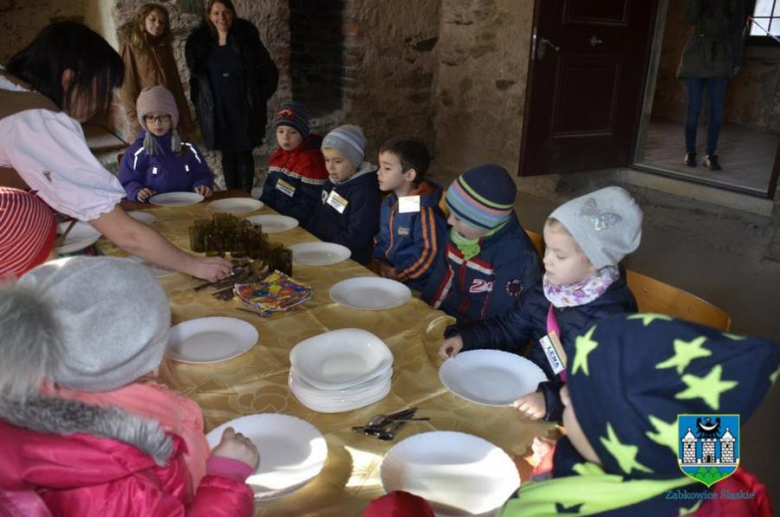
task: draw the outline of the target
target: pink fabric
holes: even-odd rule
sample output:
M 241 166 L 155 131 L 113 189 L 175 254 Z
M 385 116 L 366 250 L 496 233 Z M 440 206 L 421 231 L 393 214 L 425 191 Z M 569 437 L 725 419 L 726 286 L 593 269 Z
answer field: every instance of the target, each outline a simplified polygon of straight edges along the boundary
M 373 500 L 364 511 L 363 517 L 434 517 L 434 513 L 429 503 L 423 498 L 404 491 L 394 491 L 383 496 Z
M 713 487 L 712 491 L 719 494 L 719 499 L 707 499 L 693 515 L 697 517 L 770 517 L 774 515 L 772 505 L 766 488 L 756 476 L 740 467 L 729 477 L 719 482 Z M 733 494 L 741 493 L 754 494 L 754 499 L 741 499 L 733 498 Z M 732 497 L 724 497 L 723 491 L 729 491 Z
M 118 407 L 139 416 L 158 421 L 166 432 L 181 437 L 186 446 L 183 456 L 190 475 L 192 487 L 197 487 L 206 473 L 206 461 L 210 452 L 209 446 L 203 432 L 204 426 L 202 413 L 198 405 L 189 398 L 174 392 L 155 382 L 131 384 L 117 390 L 99 393 L 88 393 L 58 388 L 52 394 L 63 398 L 79 400 L 90 405 Z
M 243 483 L 253 472 L 252 467 L 245 463 L 239 460 L 229 458 L 217 457 L 210 457 L 207 461 L 207 465 L 206 469 L 207 475 L 213 475 L 220 476 L 235 480 Z
M 0 517 L 52 517 L 50 512 L 43 501 L 37 493 L 31 490 L 17 491 L 6 491 L 0 490 Z
M 548 334 L 554 332 L 559 339 L 561 335 L 560 330 L 554 310 L 554 306 L 555 305 L 551 304 L 548 311 L 546 323 L 546 326 Z M 567 374 L 565 369 L 558 374 L 562 381 L 567 382 Z

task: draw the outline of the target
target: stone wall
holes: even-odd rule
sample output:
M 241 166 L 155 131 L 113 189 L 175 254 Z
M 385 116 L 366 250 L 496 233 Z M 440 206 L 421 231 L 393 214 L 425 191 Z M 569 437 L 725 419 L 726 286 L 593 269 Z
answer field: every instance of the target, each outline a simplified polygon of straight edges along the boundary
M 5 64 L 9 58 L 22 49 L 37 35 L 40 30 L 52 22 L 68 20 L 84 21 L 86 0 L 8 0 L 0 3 L 0 54 L 0 64 Z

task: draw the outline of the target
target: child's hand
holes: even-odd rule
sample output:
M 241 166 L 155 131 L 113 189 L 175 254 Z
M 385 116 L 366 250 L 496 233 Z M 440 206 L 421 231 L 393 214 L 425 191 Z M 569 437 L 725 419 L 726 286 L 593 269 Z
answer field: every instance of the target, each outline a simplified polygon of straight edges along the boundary
M 380 274 L 382 277 L 391 279 L 395 280 L 397 276 L 396 271 L 394 266 L 385 262 L 381 262 L 379 268 L 380 266 Z
M 207 198 L 211 197 L 213 194 L 212 190 L 207 186 L 203 185 L 195 187 L 194 191 L 199 194 Z
M 148 188 L 142 188 L 137 194 L 137 200 L 140 202 L 146 202 L 148 199 L 156 194 L 156 192 Z
M 259 463 L 259 453 L 254 443 L 242 434 L 236 432 L 232 427 L 228 427 L 223 432 L 220 443 L 211 451 L 211 456 L 231 459 L 240 461 L 248 465 L 255 471 Z
M 513 404 L 513 407 L 517 409 L 522 414 L 532 420 L 538 420 L 543 418 L 546 412 L 546 408 L 544 396 L 541 392 L 535 392 L 518 398 Z
M 536 436 L 533 440 L 532 445 L 533 458 L 537 465 L 541 464 L 545 457 L 555 448 L 555 441 L 550 439 Z
M 438 354 L 442 359 L 455 358 L 462 349 L 464 345 L 463 341 L 460 335 L 457 335 L 452 337 L 445 340 L 439 350 Z

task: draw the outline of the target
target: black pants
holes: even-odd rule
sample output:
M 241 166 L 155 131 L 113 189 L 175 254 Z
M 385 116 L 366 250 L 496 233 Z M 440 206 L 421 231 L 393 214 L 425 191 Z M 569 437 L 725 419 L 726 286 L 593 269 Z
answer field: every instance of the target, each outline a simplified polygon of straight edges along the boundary
M 243 189 L 251 194 L 255 179 L 254 160 L 251 150 L 249 151 L 240 151 L 236 152 L 222 151 L 221 161 L 225 180 L 225 185 L 228 190 L 233 189 Z

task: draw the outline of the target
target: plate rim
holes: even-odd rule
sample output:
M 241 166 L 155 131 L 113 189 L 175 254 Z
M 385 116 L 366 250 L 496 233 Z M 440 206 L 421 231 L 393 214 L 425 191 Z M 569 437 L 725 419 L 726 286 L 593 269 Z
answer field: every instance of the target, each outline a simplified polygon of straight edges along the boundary
M 254 224 L 264 224 L 261 222 L 252 221 L 252 219 L 267 218 L 276 218 L 284 220 L 288 220 L 294 222 L 294 225 L 279 231 L 268 231 L 264 228 L 265 233 L 272 234 L 282 233 L 291 230 L 300 226 L 300 222 L 296 218 L 281 214 L 257 214 L 259 215 L 250 216 L 245 218 Z
M 155 206 L 176 208 L 181 207 L 191 206 L 199 203 L 203 201 L 205 197 L 195 192 L 179 191 L 171 191 L 153 195 L 147 201 L 151 204 Z M 192 197 L 193 202 L 187 204 L 171 205 L 155 203 L 153 200 L 157 197 L 172 195 L 173 194 L 185 194 Z M 193 201 L 196 199 L 196 195 L 198 199 L 197 201 Z
M 325 267 L 338 264 L 351 258 L 351 250 L 347 247 L 340 244 L 321 241 L 310 241 L 308 242 L 296 243 L 288 247 L 293 253 L 293 264 L 306 267 Z M 304 264 L 296 261 L 295 256 L 296 256 L 295 249 L 298 248 L 302 248 L 321 245 L 343 253 L 342 250 L 346 250 L 347 255 L 339 261 L 322 264 Z
M 338 304 L 345 307 L 357 310 L 361 310 L 376 311 L 393 309 L 404 305 L 410 301 L 412 297 L 412 293 L 410 288 L 404 284 L 396 280 L 378 277 L 366 276 L 355 277 L 342 280 L 333 285 L 329 290 L 329 295 L 331 299 Z M 381 283 L 397 284 L 404 287 L 406 289 L 403 301 L 389 306 L 376 308 L 370 307 L 361 307 L 353 305 L 340 301 L 333 295 L 333 291 L 339 286 L 346 283 L 357 282 L 364 279 L 369 279 Z
M 78 241 L 56 247 L 54 251 L 59 254 L 67 254 L 82 250 L 90 246 L 96 242 L 102 237 L 102 233 L 93 227 L 89 222 L 77 220 L 74 227 L 79 226 L 88 227 L 97 234 Z M 57 228 L 60 229 L 60 227 L 66 228 L 70 224 L 69 220 L 64 222 L 58 223 Z
M 178 362 L 190 364 L 213 364 L 227 361 L 237 357 L 253 349 L 258 344 L 260 337 L 259 332 L 255 326 L 244 320 L 227 316 L 206 316 L 208 317 L 195 318 L 178 323 L 170 328 L 171 329 L 165 351 L 165 355 L 171 359 Z M 254 342 L 248 347 L 227 357 L 213 360 L 201 361 L 187 359 L 183 359 L 174 355 L 171 350 L 171 337 L 174 328 L 182 326 L 192 322 L 203 320 L 216 320 L 214 319 L 227 320 L 233 320 L 235 324 L 239 326 L 246 325 L 248 330 L 251 327 L 255 337 Z M 240 324 L 235 322 L 241 322 Z
M 250 213 L 261 209 L 267 206 L 261 200 L 250 197 L 229 197 L 210 201 L 207 205 L 207 209 L 215 212 L 224 213 L 231 213 L 235 214 L 246 213 Z M 211 206 L 213 205 L 218 206 L 220 202 L 236 201 L 236 200 L 249 202 L 254 203 L 259 203 L 259 205 L 252 209 L 248 210 L 243 210 L 236 212 L 225 212 L 216 207 Z

